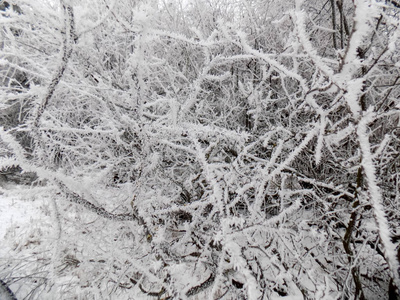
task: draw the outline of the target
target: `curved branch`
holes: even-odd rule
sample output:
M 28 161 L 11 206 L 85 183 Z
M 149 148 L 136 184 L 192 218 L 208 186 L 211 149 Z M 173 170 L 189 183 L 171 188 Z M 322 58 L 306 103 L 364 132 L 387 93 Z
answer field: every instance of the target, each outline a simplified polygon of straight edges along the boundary
M 89 210 L 104 218 L 112 220 L 125 221 L 142 220 L 133 214 L 135 213 L 129 214 L 115 214 L 107 211 L 103 208 L 95 205 L 88 201 L 78 194 L 72 191 L 64 184 L 57 180 L 56 182 L 60 189 L 62 191 L 65 193 L 69 201 L 83 206 Z M 141 223 L 143 222 L 138 222 Z
M 193 296 L 203 291 L 209 287 L 211 286 L 211 285 L 215 280 L 215 275 L 212 273 L 211 273 L 207 280 L 206 280 L 202 283 L 189 289 L 185 294 L 187 298 L 188 297 Z
M 142 284 L 139 284 L 139 287 L 140 289 L 143 293 L 153 297 L 158 297 L 159 300 L 161 296 L 166 293 L 166 290 L 163 286 L 159 292 L 155 292 L 147 291 L 143 288 Z M 166 299 L 170 299 L 170 297 L 166 297 L 168 298 L 164 298 Z
M 70 57 L 73 49 L 72 45 L 72 41 L 76 39 L 73 8 L 68 5 L 63 5 L 64 12 L 66 15 L 66 27 L 69 35 L 65 31 L 63 41 L 63 54 L 61 59 L 61 63 L 56 72 L 51 82 L 48 87 L 47 92 L 45 96 L 37 109 L 34 116 L 33 123 L 33 128 L 35 139 L 39 137 L 38 131 L 40 119 L 48 105 L 49 101 L 52 97 L 55 91 L 56 87 L 60 81 L 65 71 Z

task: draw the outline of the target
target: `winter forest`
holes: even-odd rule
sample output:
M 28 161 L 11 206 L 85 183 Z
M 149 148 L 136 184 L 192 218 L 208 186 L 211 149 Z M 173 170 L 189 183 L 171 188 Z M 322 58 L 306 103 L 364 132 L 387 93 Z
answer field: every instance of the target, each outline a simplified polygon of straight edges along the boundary
M 203 299 L 296 300 L 399 299 L 400 275 L 400 4 L 397 0 L 127 0 L 2 0 L 0 7 L 0 299 Z

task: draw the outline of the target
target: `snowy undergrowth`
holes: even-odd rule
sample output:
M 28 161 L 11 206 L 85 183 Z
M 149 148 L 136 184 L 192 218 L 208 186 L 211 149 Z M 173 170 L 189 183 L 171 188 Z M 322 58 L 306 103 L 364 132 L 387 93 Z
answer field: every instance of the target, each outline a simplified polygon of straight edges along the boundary
M 11 184 L 5 184 L 1 191 L 0 198 L 0 238 L 1 242 L 0 253 L 0 266 L 1 264 L 0 278 L 8 283 L 11 289 L 22 298 L 28 295 L 32 292 L 32 287 L 36 285 L 35 278 L 43 276 L 37 268 L 37 264 L 42 260 L 48 259 L 45 253 L 49 251 L 49 246 L 55 243 L 53 222 L 51 214 L 51 198 L 52 190 L 47 187 L 33 187 Z M 21 285 L 17 282 L 24 277 L 28 278 L 25 285 Z
M 1 33 L 0 157 L 1 179 L 22 183 L 37 176 L 46 186 L 25 189 L 22 185 L 3 185 L 4 251 L 0 274 L 20 296 L 35 299 L 143 299 L 147 297 L 181 299 L 287 299 L 384 298 L 400 285 L 397 273 L 399 206 L 400 135 L 398 110 L 400 97 L 398 1 L 353 0 L 331 1 L 214 1 L 215 7 L 205 0 L 195 0 L 182 6 L 178 1 L 64 1 L 36 2 L 16 0 L 24 13 L 3 10 L 0 19 L 4 28 Z

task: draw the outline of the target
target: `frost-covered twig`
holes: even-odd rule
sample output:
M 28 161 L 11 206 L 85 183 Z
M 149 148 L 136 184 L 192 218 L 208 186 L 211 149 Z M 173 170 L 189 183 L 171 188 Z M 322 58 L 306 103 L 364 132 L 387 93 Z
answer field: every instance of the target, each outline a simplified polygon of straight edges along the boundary
M 190 288 L 185 294 L 188 297 L 193 296 L 205 290 L 212 285 L 215 280 L 215 276 L 212 272 L 207 279 L 203 282 L 198 285 L 195 286 Z
M 64 192 L 67 197 L 70 201 L 83 206 L 89 210 L 93 212 L 102 217 L 113 220 L 124 221 L 131 221 L 136 220 L 143 224 L 143 220 L 134 213 L 128 214 L 114 214 L 107 211 L 103 208 L 99 207 L 88 201 L 84 198 L 70 189 L 63 181 L 64 176 L 60 176 L 56 173 L 42 167 L 31 165 L 33 164 L 29 163 L 25 157 L 25 151 L 13 137 L 1 128 L 0 129 L 0 136 L 2 140 L 8 144 L 13 151 L 16 157 L 16 163 L 25 171 L 35 172 L 38 176 L 44 179 L 55 182 L 58 186 L 61 191 Z
M 40 120 L 54 93 L 57 85 L 58 85 L 66 69 L 69 60 L 73 50 L 73 44 L 75 37 L 76 39 L 75 30 L 74 17 L 73 8 L 69 5 L 63 4 L 63 6 L 65 17 L 65 23 L 66 31 L 63 35 L 63 42 L 61 62 L 48 87 L 45 95 L 35 112 L 33 116 L 33 120 L 32 125 L 34 134 L 38 139 L 39 135 L 38 129 Z
M 112 220 L 123 221 L 128 221 L 139 220 L 137 216 L 133 213 L 123 214 L 115 214 L 107 211 L 103 208 L 95 205 L 88 201 L 78 194 L 70 190 L 66 185 L 59 181 L 56 181 L 57 185 L 59 186 L 60 190 L 64 192 L 68 200 L 75 203 L 83 206 L 89 210 L 104 218 Z
M 395 285 L 400 289 L 399 263 L 397 259 L 397 253 L 395 245 L 391 242 L 391 234 L 390 229 L 383 205 L 382 193 L 377 183 L 376 171 L 368 135 L 368 125 L 373 118 L 373 113 L 369 110 L 361 119 L 357 127 L 357 134 L 360 145 L 362 160 L 361 164 L 367 181 L 369 198 L 372 206 L 378 231 L 379 236 L 383 246 L 383 251 L 387 262 Z

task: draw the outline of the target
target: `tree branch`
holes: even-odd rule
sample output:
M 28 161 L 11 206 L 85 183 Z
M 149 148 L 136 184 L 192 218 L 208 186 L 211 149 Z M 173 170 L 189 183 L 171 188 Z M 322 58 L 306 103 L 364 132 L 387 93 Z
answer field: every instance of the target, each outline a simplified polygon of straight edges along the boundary
M 32 126 L 35 138 L 39 138 L 39 124 L 41 117 L 46 109 L 50 100 L 55 92 L 56 87 L 60 81 L 65 71 L 70 57 L 73 49 L 72 44 L 72 40 L 76 39 L 75 31 L 74 18 L 73 8 L 71 6 L 63 4 L 64 14 L 65 12 L 66 17 L 65 21 L 67 30 L 69 33 L 69 37 L 66 31 L 63 35 L 63 54 L 61 59 L 61 63 L 52 80 L 47 89 L 47 93 L 40 104 L 35 113 Z

